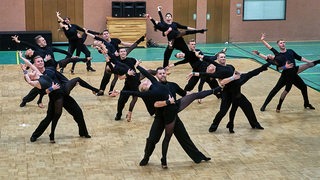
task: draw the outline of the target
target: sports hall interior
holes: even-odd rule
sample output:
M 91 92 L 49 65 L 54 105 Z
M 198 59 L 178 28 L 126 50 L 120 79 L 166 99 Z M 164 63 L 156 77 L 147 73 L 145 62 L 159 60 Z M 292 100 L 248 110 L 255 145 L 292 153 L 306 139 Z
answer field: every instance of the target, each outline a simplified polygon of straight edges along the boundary
M 272 54 L 260 41 L 261 33 L 266 33 L 266 40 L 278 50 L 276 41 L 283 38 L 286 42 L 286 47 L 295 51 L 300 55 L 310 60 L 320 60 L 320 31 L 318 14 L 320 10 L 320 0 L 192 0 L 70 0 L 1 0 L 0 5 L 0 67 L 1 71 L 0 98 L 0 153 L 0 179 L 162 179 L 320 179 L 320 173 L 320 97 L 320 65 L 313 67 L 299 74 L 308 87 L 309 100 L 316 110 L 304 109 L 301 91 L 293 86 L 283 103 L 280 113 L 275 111 L 282 89 L 272 100 L 264 111 L 259 110 L 268 94 L 276 83 L 281 74 L 273 64 L 265 71 L 242 86 L 241 91 L 251 102 L 257 118 L 264 130 L 252 129 L 242 110 L 238 109 L 235 119 L 235 133 L 231 134 L 226 127 L 229 117 L 229 112 L 222 120 L 217 131 L 209 134 L 208 129 L 219 109 L 221 100 L 213 96 L 206 97 L 200 104 L 196 101 L 179 114 L 192 140 L 199 150 L 212 159 L 208 162 L 194 163 L 183 150 L 174 135 L 171 139 L 168 152 L 168 169 L 162 169 L 160 161 L 162 137 L 153 153 L 147 166 L 138 166 L 143 157 L 146 140 L 154 117 L 149 115 L 143 102 L 140 98 L 134 108 L 131 122 L 127 122 L 124 116 L 128 110 L 129 102 L 125 105 L 122 120 L 114 121 L 119 97 L 96 96 L 86 89 L 76 86 L 70 95 L 78 102 L 82 109 L 91 138 L 87 139 L 78 137 L 77 126 L 71 115 L 64 110 L 56 128 L 56 144 L 49 143 L 50 126 L 36 142 L 30 142 L 31 134 L 46 115 L 49 99 L 46 95 L 43 100 L 45 107 L 40 109 L 35 100 L 20 108 L 21 99 L 33 88 L 24 81 L 17 50 L 26 50 L 16 48 L 10 37 L 17 34 L 21 38 L 31 39 L 39 33 L 50 33 L 50 43 L 55 47 L 67 50 L 69 45 L 63 32 L 58 30 L 56 11 L 60 12 L 63 17 L 71 17 L 71 22 L 85 28 L 100 31 L 108 28 L 111 36 L 129 42 L 134 42 L 136 38 L 146 34 L 145 41 L 128 55 L 141 60 L 144 67 L 156 68 L 162 65 L 163 55 L 168 41 L 159 31 L 155 31 L 152 23 L 141 15 L 147 13 L 158 20 L 157 6 L 162 6 L 163 12 L 171 12 L 175 22 L 199 29 L 208 28 L 207 33 L 184 36 L 185 41 L 195 39 L 198 47 L 204 54 L 213 55 L 226 47 L 227 62 L 243 73 L 263 65 L 266 61 L 251 53 L 254 49 L 265 54 Z M 91 46 L 93 39 L 88 37 L 85 42 L 92 55 L 92 65 L 97 72 L 87 72 L 84 63 L 77 63 L 74 75 L 69 72 L 69 64 L 63 74 L 68 78 L 80 77 L 95 87 L 99 87 L 105 69 L 105 59 Z M 183 88 L 187 83 L 186 77 L 192 70 L 188 63 L 171 69 L 167 79 L 176 83 Z M 115 89 L 122 90 L 124 80 L 117 82 Z M 178 62 L 177 58 L 172 55 L 169 63 Z M 57 54 L 55 59 L 61 59 L 65 56 Z M 129 8 L 125 14 L 125 2 Z M 121 16 L 114 14 L 120 11 L 121 4 Z M 140 8 L 132 9 L 137 3 Z M 196 86 L 192 92 L 198 92 Z M 304 64 L 297 60 L 297 65 Z M 210 89 L 206 84 L 203 89 Z

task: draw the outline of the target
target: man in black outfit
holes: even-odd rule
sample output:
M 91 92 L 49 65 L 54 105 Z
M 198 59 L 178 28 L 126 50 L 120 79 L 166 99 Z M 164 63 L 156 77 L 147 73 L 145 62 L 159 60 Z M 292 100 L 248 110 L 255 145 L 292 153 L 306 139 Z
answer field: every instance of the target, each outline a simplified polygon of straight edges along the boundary
M 187 45 L 183 38 L 184 37 L 179 37 L 175 39 L 173 44 L 168 44 L 168 45 L 165 50 L 164 55 L 163 67 L 167 67 L 169 64 L 169 60 L 171 56 L 174 49 L 177 49 L 183 52 L 183 53 L 187 53 L 189 50 Z M 178 31 L 178 29 L 184 29 L 191 30 L 195 30 L 195 28 L 193 28 L 186 26 L 180 24 L 176 22 L 173 22 L 171 13 L 167 13 L 165 16 L 166 23 L 172 28 L 172 31 Z
M 91 138 L 88 132 L 85 122 L 82 110 L 75 100 L 68 94 L 60 89 L 53 93 L 48 104 L 47 116 L 42 120 L 30 138 L 30 142 L 35 142 L 43 133 L 49 125 L 54 117 L 59 118 L 62 112 L 62 107 L 64 107 L 73 117 L 77 124 L 79 129 L 79 133 L 80 137 Z M 51 67 L 47 68 L 43 65 L 43 61 L 41 57 L 36 58 L 34 64 L 36 68 L 38 68 L 41 73 L 46 75 L 50 77 L 54 82 L 59 84 L 63 86 L 69 81 L 65 76 Z M 50 138 L 51 142 L 54 142 L 54 131 L 51 131 Z M 56 104 L 55 100 L 61 99 L 61 95 L 63 103 L 59 102 Z
M 176 115 L 176 120 L 174 128 L 174 134 L 182 147 L 192 160 L 196 163 L 200 163 L 202 160 L 209 161 L 211 158 L 206 157 L 205 155 L 200 152 L 191 140 L 185 128 L 183 123 L 180 119 L 178 115 Z M 154 120 L 149 133 L 149 137 L 146 140 L 146 146 L 144 152 L 144 156 L 140 163 L 140 166 L 144 166 L 148 164 L 149 158 L 152 154 L 155 148 L 155 146 L 159 141 L 164 130 L 165 126 L 164 118 L 161 112 L 156 111 L 155 114 Z M 159 80 L 159 81 L 167 86 L 171 93 L 175 100 L 177 92 L 180 96 L 184 96 L 188 93 L 173 82 L 168 82 L 166 79 L 166 71 L 162 68 L 158 68 L 156 72 L 156 76 Z
M 229 129 L 230 133 L 233 133 L 233 123 L 234 115 L 239 105 L 244 112 L 252 128 L 257 129 L 264 129 L 258 122 L 256 117 L 252 106 L 248 99 L 241 93 L 241 86 L 246 82 L 252 77 L 257 75 L 261 72 L 266 70 L 270 63 L 267 63 L 261 67 L 248 73 L 241 74 L 240 79 L 236 80 L 235 79 L 231 79 L 232 82 L 225 85 L 224 89 L 221 94 L 221 103 L 219 112 L 216 115 L 209 129 L 209 132 L 213 132 L 216 131 L 223 117 L 225 116 L 231 105 L 235 106 L 232 113 L 230 111 L 230 116 L 232 127 L 227 126 Z M 225 67 L 230 68 L 233 73 L 236 69 L 231 65 L 226 63 L 226 57 L 225 53 L 219 52 L 217 58 L 219 64 Z
M 127 50 L 127 55 L 135 48 L 137 47 L 140 42 L 144 41 L 145 36 L 143 36 L 136 41 L 135 43 L 131 43 L 122 41 L 118 38 L 111 38 L 110 36 L 109 29 L 108 31 L 107 29 L 102 32 L 102 37 L 96 36 L 88 32 L 85 33 L 90 36 L 96 40 L 101 41 L 105 44 L 107 49 L 108 49 L 109 53 L 113 54 L 114 55 L 110 58 L 115 58 L 113 57 L 118 56 L 119 49 L 119 45 L 126 46 L 124 47 L 129 47 Z M 105 70 L 104 73 L 103 78 L 102 78 L 99 90 L 100 90 L 98 94 L 96 95 L 100 96 L 104 95 L 104 92 L 108 83 L 109 83 L 112 73 L 109 72 Z M 109 93 L 107 94 L 112 95 L 113 93 L 113 91 L 118 78 L 118 76 L 114 74 L 114 78 L 111 83 Z
M 273 89 L 271 90 L 266 99 L 260 110 L 264 112 L 266 107 L 272 99 L 280 90 L 282 88 L 286 85 L 286 87 L 285 91 L 288 93 L 292 87 L 292 83 L 294 85 L 300 90 L 304 100 L 304 108 L 313 110 L 315 109 L 310 103 L 308 98 L 307 87 L 306 85 L 299 75 L 297 74 L 298 68 L 296 65 L 295 59 L 305 62 L 309 63 L 313 62 L 301 56 L 291 49 L 286 49 L 286 44 L 284 40 L 279 40 L 278 39 L 277 44 L 280 50 L 280 52 L 276 51 L 269 43 L 265 41 L 265 34 L 263 33 L 261 37 L 261 40 L 266 47 L 274 53 L 279 60 L 283 58 L 282 63 L 287 64 L 292 64 L 290 65 L 294 67 L 292 68 L 287 68 L 286 65 L 282 65 L 277 69 L 283 70 L 279 79 L 277 83 Z M 280 99 L 280 105 L 282 104 L 283 100 Z
M 96 70 L 92 68 L 90 59 L 91 60 L 92 59 L 91 54 L 91 53 L 87 47 L 84 43 L 86 39 L 86 35 L 85 33 L 82 37 L 78 31 L 85 32 L 85 30 L 81 27 L 75 24 L 71 24 L 70 22 L 71 22 L 69 17 L 64 18 L 66 19 L 61 18 L 60 13 L 56 12 L 59 24 L 68 40 L 69 45 L 68 46 L 68 52 L 72 55 L 76 49 L 76 56 L 79 56 L 81 51 L 85 54 L 85 58 L 89 61 L 86 62 L 87 68 L 86 66 L 87 71 L 90 71 L 95 72 Z M 73 63 L 71 70 L 72 75 L 74 72 L 75 64 L 77 63 Z M 97 32 L 88 30 L 90 31 L 88 32 L 95 34 L 100 34 Z M 63 72 L 63 68 L 62 67 L 61 72 Z
M 126 77 L 123 89 L 121 90 L 138 91 L 138 87 L 140 83 L 140 75 L 136 73 L 137 74 L 133 76 L 125 75 Z M 121 48 L 120 47 L 119 52 L 120 61 L 125 64 L 129 66 L 130 69 L 136 71 L 135 68 L 137 61 L 135 58 L 127 57 L 127 52 L 125 48 Z M 117 110 L 117 114 L 116 115 L 115 120 L 120 120 L 122 115 L 122 111 L 124 108 L 124 107 L 130 96 L 131 95 L 121 94 L 118 100 Z M 132 111 L 136 102 L 138 97 L 136 96 L 132 96 L 132 100 L 130 104 L 129 111 L 126 116 L 128 122 L 131 121 Z

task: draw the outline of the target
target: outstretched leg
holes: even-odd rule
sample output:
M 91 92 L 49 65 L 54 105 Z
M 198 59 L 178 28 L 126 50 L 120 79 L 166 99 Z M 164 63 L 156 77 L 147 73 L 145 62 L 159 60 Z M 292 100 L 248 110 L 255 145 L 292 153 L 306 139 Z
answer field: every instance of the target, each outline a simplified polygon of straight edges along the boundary
M 221 91 L 221 87 L 217 87 L 217 88 L 211 90 L 207 90 L 195 93 L 190 94 L 185 96 L 178 100 L 179 106 L 178 112 L 182 111 L 184 109 L 194 101 L 194 100 L 199 99 L 205 98 L 205 97 L 210 95 L 212 94 L 216 94 L 216 93 Z

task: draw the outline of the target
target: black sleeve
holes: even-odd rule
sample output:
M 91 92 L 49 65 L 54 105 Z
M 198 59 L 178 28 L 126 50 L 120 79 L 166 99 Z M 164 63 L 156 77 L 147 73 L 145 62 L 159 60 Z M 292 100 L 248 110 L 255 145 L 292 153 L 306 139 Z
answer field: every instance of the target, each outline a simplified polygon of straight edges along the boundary
M 185 58 L 185 59 L 182 60 L 175 63 L 174 62 L 175 67 L 176 65 L 189 63 L 189 60 Z
M 203 61 L 207 62 L 211 64 L 214 64 L 216 67 L 218 63 L 214 61 L 217 59 L 217 56 L 206 56 L 206 54 L 203 58 Z
M 72 25 L 75 26 L 77 30 L 82 31 L 80 32 L 85 32 L 85 30 L 81 27 L 75 24 Z
M 275 54 L 273 55 L 278 55 L 279 53 L 277 50 L 272 47 L 270 50 L 271 51 Z
M 34 49 L 39 49 L 39 46 L 38 46 L 34 44 L 32 44 L 26 41 L 20 41 L 20 45 L 21 44 L 27 47 Z
M 179 95 L 183 97 L 184 96 L 188 93 L 177 84 L 175 82 L 176 88 L 176 93 Z
M 204 77 L 200 77 L 200 81 L 198 87 L 198 92 L 199 92 L 203 90 L 203 88 L 205 81 L 206 78 Z
M 164 19 L 161 11 L 158 11 L 159 17 L 161 22 L 164 22 Z
M 66 58 L 72 57 L 72 54 L 67 51 L 53 47 L 52 46 L 52 51 L 55 52 L 61 53 L 66 55 L 68 57 Z
M 137 91 L 130 91 L 124 90 L 126 91 L 121 91 L 121 94 L 130 95 L 141 97 L 152 97 L 152 93 L 151 95 L 150 91 L 143 92 Z
M 182 29 L 187 29 L 188 27 L 180 24 L 176 22 L 174 22 L 177 26 L 177 28 Z
M 146 77 L 153 83 L 158 83 L 157 79 L 143 68 L 140 66 L 138 66 L 137 69 Z
M 98 32 L 92 30 L 88 30 L 89 33 L 96 35 L 100 35 L 102 33 Z

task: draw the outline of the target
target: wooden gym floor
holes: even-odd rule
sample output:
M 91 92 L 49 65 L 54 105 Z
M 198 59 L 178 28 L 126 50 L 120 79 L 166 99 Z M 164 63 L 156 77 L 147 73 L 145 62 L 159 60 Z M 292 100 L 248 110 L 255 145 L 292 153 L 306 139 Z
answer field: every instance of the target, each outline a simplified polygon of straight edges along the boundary
M 303 108 L 302 96 L 297 88 L 293 88 L 284 103 L 281 113 L 276 113 L 275 108 L 280 94 L 275 97 L 264 112 L 260 112 L 260 108 L 267 95 L 278 79 L 280 74 L 271 69 L 252 79 L 241 90 L 252 103 L 258 119 L 265 130 L 255 130 L 251 129 L 242 111 L 239 108 L 235 122 L 235 134 L 230 134 L 225 127 L 228 120 L 228 115 L 223 120 L 215 133 L 209 133 L 208 129 L 215 115 L 218 111 L 220 101 L 213 96 L 207 97 L 201 105 L 195 102 L 182 112 L 180 116 L 196 146 L 206 155 L 212 158 L 211 161 L 198 164 L 193 163 L 173 137 L 170 144 L 168 154 L 168 163 L 169 169 L 163 170 L 160 165 L 161 151 L 161 143 L 158 144 L 151 158 L 148 166 L 140 168 L 139 163 L 142 157 L 146 138 L 153 118 L 149 116 L 140 98 L 134 110 L 132 122 L 126 122 L 125 117 L 128 107 L 128 103 L 123 112 L 123 121 L 114 121 L 118 97 L 95 96 L 89 91 L 77 86 L 71 94 L 77 101 L 83 110 L 87 125 L 92 138 L 88 139 L 79 138 L 76 125 L 71 116 L 65 110 L 59 121 L 56 131 L 56 144 L 49 144 L 49 128 L 34 144 L 29 141 L 30 136 L 39 123 L 46 115 L 48 96 L 44 98 L 45 109 L 37 108 L 36 101 L 28 103 L 24 108 L 19 107 L 22 97 L 28 93 L 31 87 L 23 81 L 21 70 L 18 65 L 0 65 L 1 72 L 0 97 L 0 109 L 1 113 L 0 130 L 0 179 L 130 179 L 320 179 L 320 103 L 319 92 L 308 87 L 310 102 L 315 106 L 317 110 L 307 110 Z M 84 64 L 78 63 L 75 75 L 71 75 L 66 69 L 65 75 L 70 78 L 79 76 L 94 86 L 99 87 L 103 72 L 104 62 L 97 62 L 93 64 L 98 72 L 86 72 Z M 185 77 L 190 71 L 189 65 L 175 67 L 167 80 L 178 82 L 183 88 L 186 83 Z M 238 69 L 244 72 L 261 65 L 251 60 L 233 60 L 229 61 Z M 160 65 L 160 61 L 142 63 L 145 67 L 154 68 Z M 116 89 L 121 89 L 123 81 L 118 81 Z

